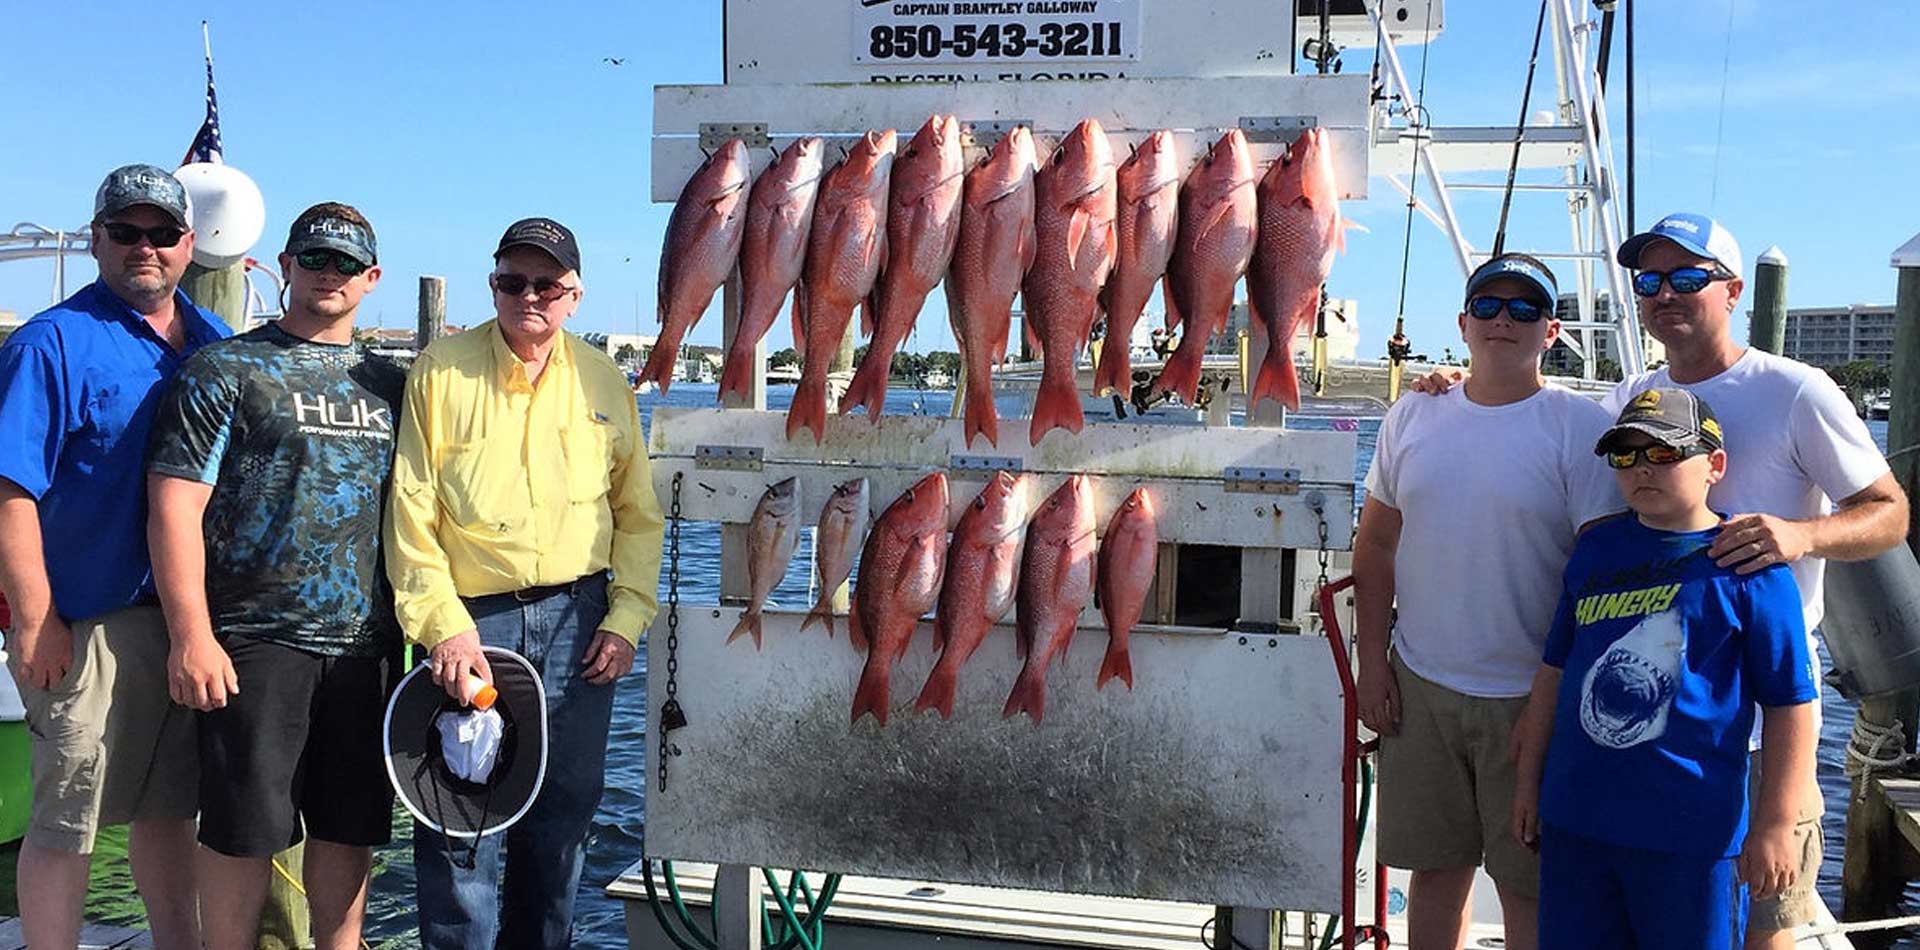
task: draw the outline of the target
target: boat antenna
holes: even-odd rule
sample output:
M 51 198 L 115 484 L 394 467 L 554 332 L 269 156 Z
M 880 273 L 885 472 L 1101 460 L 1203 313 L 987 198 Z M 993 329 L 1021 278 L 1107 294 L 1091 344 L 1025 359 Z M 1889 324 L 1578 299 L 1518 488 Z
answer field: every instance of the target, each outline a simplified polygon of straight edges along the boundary
M 1636 115 L 1635 80 L 1635 12 L 1638 0 L 1622 0 L 1625 4 L 1625 43 L 1626 165 L 1626 230 L 1629 234 L 1638 232 L 1635 222 L 1636 168 L 1635 160 L 1636 150 L 1635 119 Z
M 1387 344 L 1390 367 L 1389 380 L 1389 403 L 1397 401 L 1401 384 L 1401 367 L 1411 354 L 1411 343 L 1405 335 L 1405 319 L 1413 219 L 1418 202 L 1416 195 L 1420 151 L 1424 146 L 1423 138 L 1415 137 L 1411 155 L 1398 304 L 1394 331 Z M 1431 43 L 1423 47 L 1420 73 L 1415 101 L 1408 109 L 1409 129 L 1418 129 L 1423 137 L 1431 119 L 1424 105 L 1424 94 Z M 1423 34 L 1431 36 L 1432 0 L 1427 0 Z M 1377 28 L 1376 63 L 1379 58 L 1381 48 L 1387 41 L 1383 23 Z
M 1716 125 L 1716 138 L 1714 153 L 1713 173 L 1710 188 L 1709 214 L 1713 212 L 1717 199 L 1717 192 L 1729 77 L 1732 45 L 1732 34 L 1734 23 L 1734 5 L 1729 2 L 1723 63 L 1722 89 L 1720 93 L 1719 110 Z
M 1542 0 L 1525 81 L 1519 118 L 1515 131 L 1512 155 L 1503 192 L 1501 210 L 1491 255 L 1497 258 L 1504 250 L 1507 227 L 1521 149 L 1525 134 L 1531 91 L 1534 81 L 1549 0 Z

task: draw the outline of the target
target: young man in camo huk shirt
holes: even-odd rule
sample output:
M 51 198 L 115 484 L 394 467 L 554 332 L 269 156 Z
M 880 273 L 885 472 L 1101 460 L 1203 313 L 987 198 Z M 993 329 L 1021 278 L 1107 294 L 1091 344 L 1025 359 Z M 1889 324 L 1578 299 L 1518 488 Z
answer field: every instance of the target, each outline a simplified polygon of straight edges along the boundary
M 374 234 L 365 217 L 348 205 L 323 202 L 297 217 L 279 262 L 289 281 L 283 318 L 208 348 L 187 364 L 161 405 L 149 448 L 149 540 L 172 644 L 168 675 L 174 700 L 199 711 L 201 814 L 197 863 L 206 946 L 219 950 L 252 948 L 275 853 L 308 836 L 304 870 L 317 947 L 349 950 L 360 943 L 372 849 L 389 841 L 392 799 L 381 756 L 381 717 L 398 630 L 380 556 L 380 530 L 405 370 L 353 338 L 356 309 L 380 279 Z

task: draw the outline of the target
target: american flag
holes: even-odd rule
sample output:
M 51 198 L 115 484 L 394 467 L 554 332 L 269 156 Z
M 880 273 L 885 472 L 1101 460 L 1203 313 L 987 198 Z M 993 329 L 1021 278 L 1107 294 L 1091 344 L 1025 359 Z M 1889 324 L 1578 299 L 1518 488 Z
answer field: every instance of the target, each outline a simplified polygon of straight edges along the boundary
M 207 86 L 205 118 L 181 164 L 183 165 L 198 162 L 223 163 L 222 147 L 213 74 L 213 63 L 208 40 L 206 47 Z M 206 40 L 206 24 L 203 20 L 203 40 Z

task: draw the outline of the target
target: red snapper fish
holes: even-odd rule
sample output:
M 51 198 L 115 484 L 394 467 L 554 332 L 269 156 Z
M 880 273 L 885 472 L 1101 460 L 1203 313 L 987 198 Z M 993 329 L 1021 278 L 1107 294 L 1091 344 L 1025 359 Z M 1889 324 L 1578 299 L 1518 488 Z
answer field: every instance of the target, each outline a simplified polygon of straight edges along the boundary
M 1168 327 L 1182 326 L 1181 340 L 1153 386 L 1157 392 L 1173 392 L 1192 405 L 1198 387 L 1204 352 L 1211 337 L 1227 326 L 1237 283 L 1246 270 L 1257 240 L 1255 178 L 1250 150 L 1244 132 L 1234 128 L 1223 135 L 1189 174 L 1180 193 L 1180 224 L 1166 278 Z
M 1138 623 L 1150 593 L 1158 561 L 1158 535 L 1156 515 L 1151 494 L 1144 486 L 1135 488 L 1113 515 L 1098 548 L 1095 580 L 1097 599 L 1108 629 L 1109 644 L 1095 686 L 1102 689 L 1109 680 L 1118 677 L 1131 689 L 1134 680 L 1128 643 L 1132 628 Z
M 658 277 L 658 317 L 662 330 L 638 378 L 654 382 L 663 394 L 669 389 L 682 339 L 704 314 L 714 294 L 734 268 L 740 252 L 745 223 L 750 169 L 745 145 L 735 138 L 712 155 L 685 185 L 671 214 Z
M 964 433 L 968 446 L 976 435 L 984 435 L 990 444 L 998 444 L 998 415 L 993 399 L 991 369 L 1003 359 L 1008 345 L 1013 301 L 1032 263 L 1036 252 L 1034 185 L 1035 154 L 1031 132 L 1021 125 L 996 144 L 985 162 L 966 174 L 959 238 L 946 285 L 950 321 L 963 356 L 966 394 Z
M 887 263 L 873 294 L 879 310 L 870 305 L 863 312 L 863 332 L 873 336 L 867 352 L 839 407 L 843 413 L 855 406 L 865 406 L 869 417 L 877 421 L 882 412 L 894 353 L 912 331 L 927 296 L 947 273 L 961 226 L 961 203 L 965 169 L 958 120 L 950 115 L 929 118 L 896 159 L 892 170 L 887 219 Z
M 750 633 L 757 650 L 762 645 L 762 612 L 767 598 L 785 576 L 799 535 L 796 479 L 788 478 L 769 487 L 761 498 L 749 523 L 747 548 L 750 597 L 748 606 L 728 638 L 728 642 Z
M 1043 718 L 1047 669 L 1055 658 L 1065 655 L 1091 589 L 1095 546 L 1095 519 L 1091 482 L 1083 475 L 1073 475 L 1044 501 L 1027 531 L 1018 584 L 1016 626 L 1025 663 L 1002 713 L 1006 719 L 1025 711 L 1037 722 Z
M 914 706 L 915 712 L 936 708 L 943 718 L 951 718 L 960 672 L 985 638 L 1013 606 L 1026 511 L 1021 480 L 1003 471 L 997 472 L 960 517 L 946 555 L 945 576 L 936 611 L 933 635 L 942 652 Z
M 850 636 L 856 648 L 866 650 L 866 661 L 853 701 L 852 722 L 870 713 L 884 726 L 889 714 L 891 672 L 906 650 L 920 618 L 935 605 L 943 575 L 949 500 L 945 474 L 937 471 L 924 477 L 887 507 L 870 532 L 862 554 L 849 620 Z
M 741 299 L 740 322 L 726 360 L 719 393 L 723 401 L 730 393 L 744 398 L 749 394 L 755 349 L 777 318 L 781 306 L 801 276 L 823 164 L 824 147 L 819 137 L 803 137 L 792 142 L 756 180 L 750 192 L 740 254 Z
M 1309 129 L 1270 167 L 1258 186 L 1259 239 L 1247 274 L 1251 332 L 1266 334 L 1269 346 L 1250 391 L 1250 399 L 1272 398 L 1295 410 L 1299 408 L 1299 391 L 1291 344 L 1298 328 L 1311 322 L 1321 304 L 1322 290 L 1337 251 L 1344 250 L 1344 231 L 1338 208 L 1338 196 L 1329 141 L 1323 129 Z
M 817 199 L 803 271 L 801 290 L 796 295 L 794 337 L 804 356 L 802 378 L 791 403 L 785 432 L 790 440 L 803 428 L 812 430 L 817 443 L 823 440 L 827 409 L 827 376 L 855 309 L 871 293 L 886 257 L 888 188 L 896 140 L 894 130 L 868 132 L 843 161 L 825 175 Z
M 1085 425 L 1076 384 L 1076 369 L 1080 348 L 1088 339 L 1099 308 L 1099 297 L 1115 259 L 1116 182 L 1110 144 L 1098 120 L 1084 119 L 1058 146 L 1035 176 L 1037 249 L 1035 261 L 1024 282 L 1024 304 L 1030 332 L 1042 350 L 1043 368 L 1030 423 L 1030 442 L 1036 446 L 1045 432 L 1058 427 L 1077 433 Z
M 1117 258 L 1103 296 L 1108 325 L 1093 386 L 1096 394 L 1114 391 L 1125 395 L 1131 388 L 1130 347 L 1132 331 L 1166 270 L 1171 258 L 1178 221 L 1178 196 L 1181 174 L 1172 133 L 1164 130 L 1152 133 L 1117 170 Z
M 823 625 L 829 637 L 833 636 L 833 597 L 851 573 L 855 557 L 865 540 L 870 517 L 868 480 L 863 477 L 840 484 L 824 505 L 816 526 L 815 555 L 819 594 L 817 603 L 802 623 L 802 632 L 817 622 Z

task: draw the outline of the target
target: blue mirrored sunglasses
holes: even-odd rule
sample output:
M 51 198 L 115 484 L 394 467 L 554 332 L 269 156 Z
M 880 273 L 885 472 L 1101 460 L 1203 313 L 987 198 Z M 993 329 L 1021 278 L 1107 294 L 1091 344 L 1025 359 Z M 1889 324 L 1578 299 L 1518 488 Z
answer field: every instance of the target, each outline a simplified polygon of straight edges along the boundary
M 1477 295 L 1467 300 L 1466 312 L 1478 320 L 1491 320 L 1499 316 L 1503 308 L 1511 320 L 1522 323 L 1536 322 L 1549 314 L 1547 308 L 1533 299 L 1522 297 L 1501 297 L 1489 295 Z
M 1675 293 L 1684 294 L 1699 293 L 1715 280 L 1731 279 L 1732 274 L 1722 269 L 1711 269 L 1696 267 L 1683 267 L 1666 272 L 1650 271 L 1641 271 L 1634 274 L 1633 283 L 1635 293 L 1643 297 L 1658 296 L 1663 282 L 1672 288 Z

